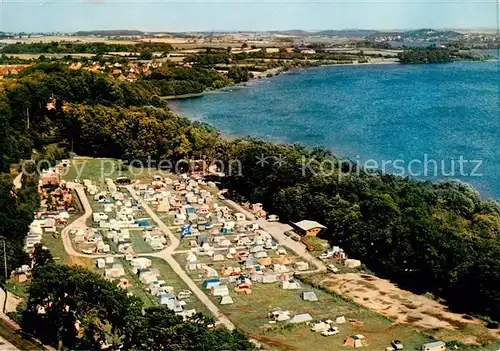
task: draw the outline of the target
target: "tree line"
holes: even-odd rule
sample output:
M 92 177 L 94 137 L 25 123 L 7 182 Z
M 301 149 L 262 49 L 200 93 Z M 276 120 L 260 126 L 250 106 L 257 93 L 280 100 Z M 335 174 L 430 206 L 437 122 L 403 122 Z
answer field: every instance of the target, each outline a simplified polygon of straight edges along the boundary
M 173 48 L 170 44 L 164 43 L 154 43 L 146 42 L 126 44 L 115 44 L 100 42 L 93 43 L 73 42 L 51 42 L 23 43 L 19 42 L 14 44 L 9 44 L 3 47 L 0 51 L 7 54 L 69 54 L 78 53 L 99 54 L 103 54 L 111 52 L 137 52 L 141 53 L 146 52 L 169 52 L 173 50 Z
M 437 63 L 446 63 L 463 60 L 480 61 L 490 58 L 490 56 L 481 54 L 477 52 L 472 52 L 468 50 L 464 52 L 452 47 L 448 48 L 439 48 L 430 46 L 425 48 L 408 48 L 398 54 L 399 61 L 404 64 L 414 64 Z

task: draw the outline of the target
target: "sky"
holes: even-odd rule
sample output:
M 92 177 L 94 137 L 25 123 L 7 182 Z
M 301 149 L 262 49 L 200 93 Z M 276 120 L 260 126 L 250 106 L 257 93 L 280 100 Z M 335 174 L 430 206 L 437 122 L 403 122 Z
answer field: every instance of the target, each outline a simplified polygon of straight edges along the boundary
M 248 0 L 89 0 L 0 0 L 0 30 L 18 32 L 72 32 L 80 30 L 133 29 L 148 31 L 230 31 L 239 30 L 258 31 L 295 29 L 312 30 L 335 29 L 383 29 L 449 28 L 462 29 L 497 28 L 497 0 L 377 0 Z

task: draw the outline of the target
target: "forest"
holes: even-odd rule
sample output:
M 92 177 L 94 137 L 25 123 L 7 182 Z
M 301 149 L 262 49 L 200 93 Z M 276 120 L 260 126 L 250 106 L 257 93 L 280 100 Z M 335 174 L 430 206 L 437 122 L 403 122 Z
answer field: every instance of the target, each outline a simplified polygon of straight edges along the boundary
M 490 58 L 490 56 L 477 53 L 469 50 L 461 51 L 454 48 L 439 48 L 430 46 L 425 48 L 408 48 L 398 54 L 399 62 L 405 64 L 414 64 L 437 63 L 446 63 L 463 60 L 476 61 L 481 61 Z
M 43 150 L 54 143 L 67 150 L 71 144 L 75 153 L 82 155 L 115 157 L 127 160 L 148 158 L 176 160 L 190 158 L 221 159 L 228 166 L 231 160 L 241 160 L 242 174 L 232 173 L 221 179 L 223 187 L 228 187 L 236 198 L 263 203 L 267 210 L 280 216 L 283 221 L 307 219 L 316 220 L 328 227 L 323 235 L 331 244 L 343 247 L 350 256 L 361 260 L 371 271 L 417 293 L 429 292 L 447 301 L 454 310 L 484 316 L 493 320 L 500 320 L 500 205 L 493 201 L 483 200 L 470 185 L 454 182 L 425 182 L 361 169 L 348 160 L 342 160 L 327 150 L 320 148 L 310 149 L 300 145 L 278 144 L 250 138 L 225 139 L 213 128 L 178 116 L 165 108 L 165 103 L 152 94 L 160 89 L 159 82 L 187 82 L 214 85 L 219 76 L 212 72 L 195 70 L 188 72 L 167 68 L 146 79 L 130 83 L 90 72 L 70 71 L 58 64 L 40 64 L 27 70 L 17 77 L 4 81 L 0 98 L 0 165 L 3 172 L 8 172 L 11 164 L 31 157 L 33 149 Z M 11 249 L 21 257 L 23 253 L 18 251 L 37 201 L 36 188 L 25 179 L 27 186 L 13 193 L 7 174 L 2 176 L 0 196 L 0 221 L 4 223 L 1 234 L 13 242 Z M 271 162 L 261 165 L 254 160 L 262 155 L 276 157 L 280 155 L 287 161 L 282 164 Z M 334 164 L 340 161 L 342 166 L 325 173 L 324 164 Z M 47 102 L 56 100 L 55 109 L 47 109 Z M 9 255 L 9 266 L 14 264 L 16 255 Z M 31 127 L 27 129 L 27 116 Z M 499 326 L 491 321 L 489 326 Z M 304 158 L 307 165 L 304 173 Z

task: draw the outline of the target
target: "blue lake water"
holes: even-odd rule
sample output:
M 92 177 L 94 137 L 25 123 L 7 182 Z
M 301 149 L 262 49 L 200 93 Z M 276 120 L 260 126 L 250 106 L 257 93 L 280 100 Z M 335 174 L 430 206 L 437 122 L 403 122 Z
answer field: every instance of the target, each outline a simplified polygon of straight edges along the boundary
M 291 72 L 270 79 L 256 80 L 243 87 L 230 92 L 211 94 L 196 98 L 173 101 L 171 106 L 183 115 L 210 123 L 229 136 L 251 136 L 279 142 L 299 142 L 309 146 L 324 146 L 336 153 L 362 163 L 370 160 L 370 167 L 377 166 L 393 172 L 427 179 L 444 178 L 459 179 L 473 184 L 484 197 L 500 198 L 500 72 L 496 62 L 461 62 L 441 65 L 376 65 L 323 67 Z M 477 160 L 482 162 L 476 171 Z M 464 160 L 460 170 L 460 157 Z

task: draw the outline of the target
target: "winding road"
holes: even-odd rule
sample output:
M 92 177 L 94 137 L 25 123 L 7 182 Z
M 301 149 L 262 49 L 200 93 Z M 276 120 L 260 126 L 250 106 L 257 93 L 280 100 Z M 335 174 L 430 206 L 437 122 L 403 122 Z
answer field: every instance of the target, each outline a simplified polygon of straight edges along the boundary
M 75 191 L 79 198 L 84 210 L 84 214 L 71 223 L 67 226 L 61 231 L 61 237 L 65 250 L 68 255 L 80 257 L 95 258 L 104 257 L 104 255 L 90 255 L 77 252 L 73 247 L 71 241 L 69 234 L 71 230 L 76 229 L 88 229 L 87 221 L 92 215 L 92 208 L 85 193 L 83 185 L 76 183 L 68 182 L 66 185 L 68 189 L 72 189 Z

